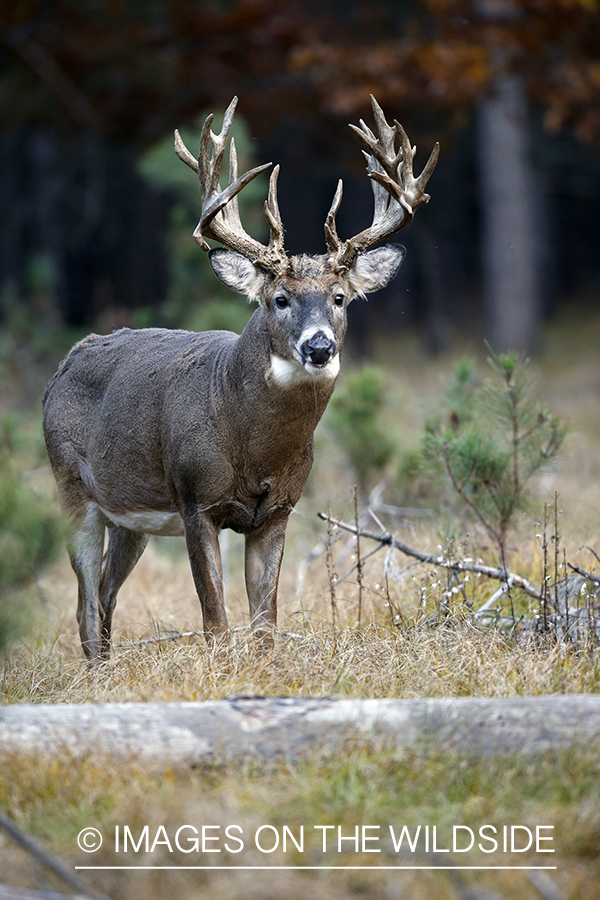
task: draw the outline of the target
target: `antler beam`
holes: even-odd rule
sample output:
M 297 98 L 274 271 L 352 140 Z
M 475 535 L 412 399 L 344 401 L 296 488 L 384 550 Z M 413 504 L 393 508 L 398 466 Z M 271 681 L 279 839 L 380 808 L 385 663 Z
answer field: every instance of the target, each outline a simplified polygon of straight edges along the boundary
M 372 109 L 378 134 L 374 134 L 364 121 L 360 119 L 360 127 L 350 125 L 367 149 L 363 153 L 367 161 L 367 175 L 371 179 L 374 197 L 374 213 L 372 225 L 345 242 L 338 237 L 335 218 L 340 206 L 342 197 L 342 181 L 339 182 L 325 225 L 325 235 L 331 258 L 337 267 L 349 266 L 357 254 L 389 237 L 410 223 L 418 206 L 431 198 L 425 191 L 425 187 L 436 165 L 439 153 L 439 143 L 436 144 L 421 174 L 415 178 L 413 171 L 413 162 L 416 152 L 402 126 L 395 119 L 393 127 L 389 125 L 381 108 L 371 94 Z
M 194 238 L 203 250 L 210 249 L 206 238 L 214 239 L 224 246 L 241 254 L 276 275 L 287 268 L 288 261 L 284 246 L 284 231 L 277 200 L 277 180 L 280 166 L 275 167 L 271 175 L 268 196 L 264 209 L 270 228 L 269 244 L 265 245 L 254 239 L 245 231 L 241 222 L 237 195 L 252 180 L 270 167 L 271 163 L 260 165 L 237 177 L 237 156 L 234 138 L 230 142 L 230 161 L 228 186 L 223 190 L 220 185 L 221 168 L 238 100 L 235 96 L 225 112 L 222 129 L 218 135 L 212 131 L 213 114 L 207 117 L 201 133 L 199 154 L 197 159 L 190 153 L 176 129 L 174 150 L 178 157 L 199 175 L 202 203 L 201 218 L 194 232 Z

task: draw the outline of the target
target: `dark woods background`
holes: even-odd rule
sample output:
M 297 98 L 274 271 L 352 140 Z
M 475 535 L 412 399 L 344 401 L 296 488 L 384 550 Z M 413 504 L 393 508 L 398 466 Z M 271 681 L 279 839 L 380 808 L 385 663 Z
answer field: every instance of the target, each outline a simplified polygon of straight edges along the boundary
M 13 0 L 0 10 L 0 312 L 6 328 L 15 320 L 47 330 L 65 325 L 82 328 L 128 324 L 187 324 L 189 307 L 208 307 L 217 287 L 202 274 L 204 262 L 191 237 L 199 211 L 199 191 L 190 172 L 168 153 L 174 127 L 191 127 L 196 141 L 202 114 L 223 109 L 235 93 L 239 95 L 238 115 L 246 122 L 245 161 L 282 163 L 279 193 L 289 252 L 324 252 L 323 224 L 339 176 L 344 178 L 345 194 L 337 225 L 343 237 L 359 231 L 371 220 L 371 195 L 360 150 L 346 123 L 370 118 L 369 93 L 375 94 L 390 119 L 399 118 L 418 147 L 416 170 L 420 171 L 436 138 L 443 152 L 429 189 L 433 200 L 399 238 L 410 251 L 401 277 L 383 294 L 352 309 L 351 326 L 357 341 L 372 331 L 418 323 L 431 350 L 440 349 L 457 331 L 486 336 L 499 350 L 511 346 L 535 352 L 543 319 L 561 309 L 597 303 L 600 272 L 600 15 L 595 0 L 317 0 Z M 252 208 L 250 231 L 262 226 Z

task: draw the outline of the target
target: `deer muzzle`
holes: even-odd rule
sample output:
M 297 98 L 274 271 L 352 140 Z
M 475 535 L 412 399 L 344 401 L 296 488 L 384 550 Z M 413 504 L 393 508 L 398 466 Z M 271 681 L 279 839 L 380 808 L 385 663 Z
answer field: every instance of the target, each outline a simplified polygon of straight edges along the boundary
M 336 351 L 336 343 L 322 331 L 319 331 L 301 344 L 300 349 L 303 365 L 309 363 L 313 366 L 319 368 L 325 367 L 333 357 Z

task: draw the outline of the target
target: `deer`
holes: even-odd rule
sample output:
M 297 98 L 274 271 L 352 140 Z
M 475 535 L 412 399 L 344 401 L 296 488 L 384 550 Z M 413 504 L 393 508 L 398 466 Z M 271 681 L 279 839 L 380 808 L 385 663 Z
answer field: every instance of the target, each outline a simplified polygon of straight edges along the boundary
M 237 98 L 226 109 L 220 134 L 212 132 L 212 113 L 203 125 L 197 159 L 175 130 L 175 154 L 199 176 L 202 215 L 193 235 L 220 281 L 258 305 L 240 335 L 225 331 L 194 332 L 156 328 L 121 329 L 107 335 L 91 334 L 74 345 L 46 386 L 43 401 L 43 425 L 47 449 L 62 503 L 73 525 L 68 551 L 78 586 L 77 620 L 82 649 L 91 665 L 110 657 L 112 619 L 119 590 L 140 558 L 151 535 L 184 535 L 191 569 L 202 612 L 203 632 L 211 648 L 226 640 L 228 630 L 219 539 L 222 528 L 244 535 L 244 571 L 251 630 L 257 643 L 272 647 L 277 633 L 277 591 L 288 519 L 302 492 L 314 459 L 314 431 L 330 399 L 338 375 L 350 301 L 384 287 L 396 275 L 406 253 L 403 246 L 382 242 L 410 223 L 418 206 L 430 199 L 424 190 L 439 157 L 437 143 L 419 177 L 413 174 L 414 148 L 397 120 L 390 126 L 378 102 L 371 96 L 376 133 L 363 121 L 351 127 L 361 141 L 374 196 L 373 224 L 347 240 L 340 239 L 335 225 L 344 187 L 340 179 L 325 224 L 326 253 L 316 256 L 287 254 L 277 196 L 278 165 L 272 170 L 264 210 L 270 233 L 267 245 L 251 237 L 242 226 L 238 202 L 239 191 L 273 164 L 259 165 L 238 177 L 235 141 L 229 139 Z M 229 145 L 228 186 L 221 188 L 221 169 Z

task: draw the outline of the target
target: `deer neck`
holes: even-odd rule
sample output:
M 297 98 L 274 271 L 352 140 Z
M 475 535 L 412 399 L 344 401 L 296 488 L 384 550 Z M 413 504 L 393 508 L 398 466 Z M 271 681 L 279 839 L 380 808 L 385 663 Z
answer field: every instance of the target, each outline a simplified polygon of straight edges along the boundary
M 275 352 L 267 329 L 262 309 L 258 309 L 232 348 L 228 365 L 228 373 L 232 385 L 239 418 L 263 433 L 273 431 L 277 445 L 287 453 L 311 440 L 313 432 L 326 407 L 334 388 L 335 374 L 329 374 L 325 377 L 304 372 L 296 362 L 284 358 Z

